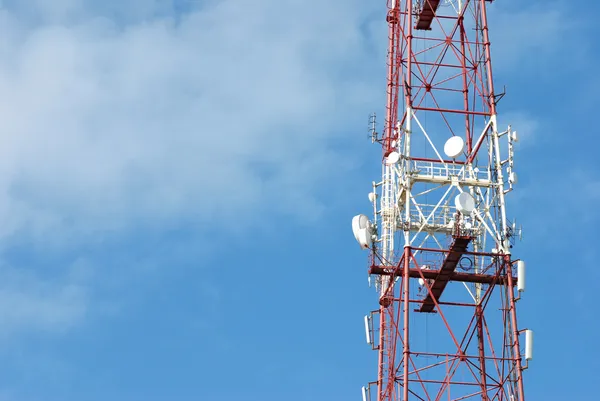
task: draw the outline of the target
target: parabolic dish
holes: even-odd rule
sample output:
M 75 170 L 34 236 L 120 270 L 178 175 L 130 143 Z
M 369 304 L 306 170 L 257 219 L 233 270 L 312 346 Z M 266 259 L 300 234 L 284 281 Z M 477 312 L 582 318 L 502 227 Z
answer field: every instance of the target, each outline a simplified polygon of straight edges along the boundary
M 368 229 L 369 227 L 369 220 L 367 216 L 362 214 L 361 214 L 354 216 L 352 220 L 352 230 L 356 240 L 360 243 L 359 235 L 361 230 L 364 229 Z
M 455 205 L 458 211 L 465 215 L 470 215 L 475 208 L 475 200 L 468 192 L 463 192 L 456 196 L 455 201 Z
M 359 242 L 361 248 L 363 249 L 367 249 L 371 247 L 372 245 L 372 240 L 370 232 L 371 231 L 367 228 L 359 229 L 357 241 Z
M 392 151 L 387 157 L 387 164 L 390 165 L 397 164 L 400 159 L 400 155 L 398 152 Z
M 455 158 L 459 156 L 463 152 L 464 146 L 464 142 L 462 138 L 458 136 L 454 136 L 447 140 L 444 146 L 444 151 L 447 156 L 451 158 Z

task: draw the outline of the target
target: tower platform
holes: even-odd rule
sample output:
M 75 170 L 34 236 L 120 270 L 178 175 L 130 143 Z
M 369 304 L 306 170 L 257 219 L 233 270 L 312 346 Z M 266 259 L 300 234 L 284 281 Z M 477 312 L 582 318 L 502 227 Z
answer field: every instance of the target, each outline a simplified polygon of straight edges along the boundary
M 420 30 L 430 30 L 433 19 L 438 8 L 441 0 L 424 0 L 423 5 L 418 15 L 416 24 L 415 29 Z
M 431 293 L 428 293 L 418 312 L 433 312 L 435 305 L 434 298 L 436 302 L 439 299 L 451 278 L 463 254 L 466 250 L 472 238 L 470 237 L 455 237 L 453 242 L 439 272 L 433 282 L 431 289 Z

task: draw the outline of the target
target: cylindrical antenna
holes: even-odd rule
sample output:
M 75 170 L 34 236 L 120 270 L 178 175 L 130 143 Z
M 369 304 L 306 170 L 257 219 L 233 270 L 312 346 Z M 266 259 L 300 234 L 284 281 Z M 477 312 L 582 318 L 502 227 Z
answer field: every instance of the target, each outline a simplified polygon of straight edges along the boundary
M 532 360 L 533 354 L 533 331 L 528 329 L 526 330 L 525 331 L 525 358 L 527 361 Z
M 517 262 L 517 288 L 519 292 L 524 292 L 526 287 L 526 281 L 525 272 L 526 266 L 525 262 L 521 260 Z

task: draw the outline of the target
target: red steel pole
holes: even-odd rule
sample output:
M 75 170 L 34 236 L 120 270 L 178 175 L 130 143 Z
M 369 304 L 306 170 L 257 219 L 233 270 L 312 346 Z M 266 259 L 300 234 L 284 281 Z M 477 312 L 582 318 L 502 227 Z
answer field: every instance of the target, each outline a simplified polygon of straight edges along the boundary
M 403 273 L 404 289 L 403 293 L 404 303 L 403 311 L 404 315 L 404 339 L 403 362 L 404 363 L 403 370 L 404 377 L 403 400 L 407 401 L 409 392 L 409 359 L 410 355 L 409 336 L 409 316 L 410 312 L 409 307 L 410 307 L 409 298 L 410 293 L 409 289 L 410 271 L 410 249 L 407 245 L 404 249 L 404 269 Z
M 512 265 L 510 260 L 510 256 L 506 256 L 504 261 L 506 269 L 506 274 L 509 285 L 505 288 L 509 295 L 510 309 L 510 315 L 513 337 L 513 351 L 515 360 L 517 381 L 517 386 L 519 394 L 519 401 L 524 401 L 524 389 L 522 377 L 522 365 L 519 341 L 519 332 L 517 324 L 516 307 L 514 292 L 514 288 L 512 285 Z

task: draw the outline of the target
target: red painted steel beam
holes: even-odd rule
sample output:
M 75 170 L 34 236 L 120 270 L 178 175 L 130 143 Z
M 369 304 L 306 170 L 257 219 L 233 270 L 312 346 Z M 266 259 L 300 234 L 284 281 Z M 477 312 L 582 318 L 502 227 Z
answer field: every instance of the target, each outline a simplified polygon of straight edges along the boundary
M 429 111 L 445 113 L 464 114 L 471 115 L 488 116 L 492 116 L 491 112 L 486 112 L 476 111 L 470 110 L 470 111 L 451 109 L 435 108 L 418 106 L 414 106 L 413 108 L 414 110 Z
M 452 381 L 444 380 L 445 381 L 439 380 L 435 380 L 415 379 L 411 379 L 408 381 L 413 382 L 427 383 L 444 384 L 458 385 L 471 386 L 481 386 L 481 384 L 477 382 Z M 495 384 L 488 384 L 487 387 L 496 388 L 500 387 L 499 386 Z M 402 376 L 395 378 L 398 382 L 401 378 L 402 380 Z
M 504 255 L 505 254 L 500 254 L 488 252 L 482 252 L 468 251 L 468 250 L 463 253 L 465 255 L 481 256 L 498 257 L 503 257 Z M 414 250 L 420 251 L 427 252 L 448 253 L 449 251 L 445 249 L 434 248 L 422 247 L 411 247 L 411 250 L 416 251 Z M 417 159 L 413 158 L 411 159 L 415 160 Z
M 453 272 L 448 281 L 475 283 L 505 285 L 507 284 L 507 278 L 503 276 L 500 276 L 484 274 Z M 421 278 L 421 273 L 425 279 L 435 279 L 441 270 L 429 270 L 409 269 L 409 276 L 412 278 Z M 372 266 L 369 271 L 370 274 L 381 275 L 391 275 L 395 272 L 389 268 L 385 268 L 378 266 Z M 513 276 L 513 286 L 516 285 L 517 278 Z M 394 275 L 399 275 L 397 271 Z

